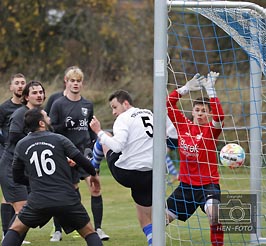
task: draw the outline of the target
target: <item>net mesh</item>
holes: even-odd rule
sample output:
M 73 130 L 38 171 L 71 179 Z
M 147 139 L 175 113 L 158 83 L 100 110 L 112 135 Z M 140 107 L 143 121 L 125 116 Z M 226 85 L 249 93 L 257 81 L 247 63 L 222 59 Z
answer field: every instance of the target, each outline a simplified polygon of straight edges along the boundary
M 170 4 L 168 14 L 169 25 L 168 30 L 168 72 L 167 89 L 168 93 L 182 86 L 198 72 L 205 76 L 212 70 L 220 73 L 219 79 L 216 83 L 216 90 L 225 114 L 225 125 L 217 144 L 217 157 L 224 145 L 228 143 L 236 143 L 242 146 L 246 154 L 246 160 L 242 167 L 233 169 L 223 166 L 219 163 L 220 182 L 222 193 L 238 193 L 249 194 L 251 190 L 250 175 L 251 171 L 250 158 L 250 149 L 254 143 L 250 136 L 250 131 L 258 126 L 250 125 L 251 116 L 258 121 L 261 134 L 260 139 L 254 140 L 260 142 L 261 150 L 261 162 L 256 167 L 261 175 L 260 179 L 261 185 L 257 192 L 262 195 L 259 205 L 260 210 L 257 216 L 260 221 L 258 229 L 261 233 L 261 237 L 266 237 L 265 228 L 266 197 L 264 197 L 266 181 L 265 173 L 265 157 L 264 159 L 266 137 L 265 130 L 265 80 L 266 69 L 265 36 L 265 18 L 255 11 L 244 8 L 174 8 Z M 210 245 L 210 229 L 207 216 L 198 208 L 191 218 L 186 223 L 176 220 L 168 225 L 166 230 L 167 238 L 167 245 Z M 190 93 L 182 98 L 177 105 L 187 117 L 191 117 L 193 99 L 207 95 L 204 91 Z M 225 233 L 225 245 L 245 245 L 250 243 L 250 234 L 239 233 L 235 234 Z M 263 72 L 262 82 L 259 86 L 250 79 L 250 57 L 253 57 Z M 261 98 L 254 99 L 260 106 L 253 116 L 250 112 L 250 106 L 252 102 L 250 91 L 259 89 Z M 167 195 L 171 194 L 178 184 L 178 180 L 167 179 Z M 171 156 L 179 169 L 178 151 L 178 147 Z M 255 234 L 255 240 L 259 240 Z
M 240 8 L 222 8 L 224 9 L 216 8 L 202 8 L 200 9 L 194 10 L 207 18 L 220 27 L 235 40 L 248 55 L 253 58 L 258 62 L 261 67 L 265 76 L 266 73 L 266 21 L 265 16 L 260 16 L 257 11 Z

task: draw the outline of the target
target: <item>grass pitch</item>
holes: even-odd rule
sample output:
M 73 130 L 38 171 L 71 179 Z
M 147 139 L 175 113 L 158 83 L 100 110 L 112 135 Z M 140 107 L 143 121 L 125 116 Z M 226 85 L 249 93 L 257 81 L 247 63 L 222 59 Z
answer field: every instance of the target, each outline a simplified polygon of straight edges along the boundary
M 106 246 L 147 246 L 146 239 L 139 225 L 136 215 L 135 205 L 130 195 L 130 190 L 123 187 L 114 180 L 107 168 L 105 163 L 102 163 L 101 174 L 103 200 L 104 204 L 104 211 L 102 227 L 105 232 L 110 236 L 110 240 L 102 243 Z M 196 213 L 186 223 L 175 221 L 166 228 L 166 246 L 176 246 L 178 245 L 187 246 L 198 245 L 196 246 L 210 245 L 209 236 L 209 227 L 206 215 L 199 208 Z M 67 235 L 63 233 L 63 240 L 59 242 L 49 242 L 50 234 L 53 228 L 52 220 L 47 225 L 42 228 L 30 229 L 28 234 L 26 240 L 31 241 L 31 246 L 47 246 L 58 245 L 63 246 L 86 245 L 85 241 L 79 237 L 74 239 L 72 235 Z M 221 188 L 226 191 L 230 190 L 234 193 L 246 192 L 249 188 L 249 173 L 246 169 L 232 170 L 223 168 L 220 172 L 223 177 L 221 180 Z M 237 234 L 225 234 L 225 245 L 249 245 L 250 234 L 243 235 Z M 92 215 L 90 205 L 90 195 L 87 186 L 83 180 L 80 184 L 80 188 L 82 201 L 92 219 Z M 167 185 L 167 195 L 179 184 L 177 183 Z M 263 219 L 262 227 L 264 232 L 266 227 Z

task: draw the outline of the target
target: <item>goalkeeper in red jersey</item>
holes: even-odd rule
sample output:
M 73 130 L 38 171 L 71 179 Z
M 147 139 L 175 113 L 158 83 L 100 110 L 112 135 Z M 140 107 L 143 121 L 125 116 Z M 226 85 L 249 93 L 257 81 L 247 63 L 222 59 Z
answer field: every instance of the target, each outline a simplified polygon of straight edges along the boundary
M 210 224 L 210 236 L 212 245 L 219 246 L 223 245 L 223 231 L 218 229 L 222 227 L 218 222 L 218 205 L 220 202 L 220 193 L 218 165 L 216 150 L 216 142 L 222 130 L 224 115 L 220 102 L 216 95 L 215 83 L 220 74 L 215 72 L 210 72 L 206 78 L 197 74 L 182 87 L 170 93 L 167 99 L 167 107 L 168 115 L 177 130 L 179 151 L 180 156 L 179 185 L 171 195 L 167 198 L 167 218 L 169 223 L 175 219 L 186 221 L 194 212 L 200 206 L 203 212 L 207 214 Z M 193 121 L 189 120 L 176 106 L 179 99 L 191 91 L 201 90 L 205 88 L 209 98 L 205 97 L 197 98 L 193 103 L 193 107 L 192 111 Z M 212 116 L 212 120 L 209 122 L 209 116 Z

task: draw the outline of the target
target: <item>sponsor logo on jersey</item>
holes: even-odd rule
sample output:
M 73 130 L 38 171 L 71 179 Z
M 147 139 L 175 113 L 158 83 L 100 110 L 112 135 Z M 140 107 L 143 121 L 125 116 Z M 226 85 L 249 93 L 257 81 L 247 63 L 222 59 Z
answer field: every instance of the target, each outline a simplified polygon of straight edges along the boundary
M 71 116 L 69 116 L 67 117 L 65 122 L 66 126 L 67 127 L 71 126 L 72 128 L 75 124 L 75 121 L 73 121 Z
M 199 152 L 197 144 L 193 145 L 187 144 L 185 140 L 185 139 L 182 138 L 180 142 L 180 148 L 185 151 L 183 153 L 188 156 L 199 154 L 197 153 Z
M 79 124 L 81 127 L 85 127 L 88 126 L 89 123 L 87 119 L 86 118 L 84 119 L 79 120 Z

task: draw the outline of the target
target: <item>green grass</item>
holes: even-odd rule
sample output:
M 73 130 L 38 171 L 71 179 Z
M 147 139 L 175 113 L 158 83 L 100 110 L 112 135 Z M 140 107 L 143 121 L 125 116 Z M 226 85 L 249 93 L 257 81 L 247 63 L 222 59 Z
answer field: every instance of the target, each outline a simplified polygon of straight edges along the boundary
M 104 213 L 102 227 L 107 234 L 110 235 L 110 240 L 102 243 L 106 246 L 147 246 L 146 239 L 139 225 L 136 215 L 135 206 L 130 195 L 130 190 L 123 187 L 115 181 L 103 162 L 101 173 L 102 189 L 104 205 Z M 206 215 L 199 209 L 186 223 L 175 221 L 166 228 L 167 238 L 166 236 L 167 246 L 178 245 L 186 246 L 196 245 L 200 246 L 205 245 L 210 245 L 209 236 L 209 227 Z M 27 236 L 27 240 L 31 241 L 33 246 L 37 246 L 58 245 L 63 246 L 86 245 L 82 238 L 72 238 L 72 236 L 63 234 L 63 241 L 56 243 L 49 242 L 50 237 L 50 233 L 53 227 L 51 220 L 48 224 L 41 229 L 31 229 Z M 227 190 L 233 190 L 241 192 L 241 186 L 243 191 L 249 188 L 249 180 L 248 171 L 243 169 L 233 170 L 223 168 L 220 172 L 222 173 L 223 177 L 221 184 L 222 189 Z M 225 245 L 247 245 L 251 235 L 229 234 L 225 234 Z M 80 189 L 82 197 L 82 201 L 91 217 L 90 200 L 90 195 L 84 181 L 80 182 Z M 178 185 L 177 181 L 174 185 L 167 185 L 167 195 Z M 263 219 L 264 229 L 265 232 L 265 223 Z
M 110 236 L 110 240 L 108 242 L 104 242 L 104 245 L 116 246 L 121 245 L 129 245 L 133 246 L 142 245 L 146 245 L 145 238 L 139 226 L 136 215 L 134 204 L 131 199 L 129 190 L 118 185 L 110 175 L 102 175 L 102 190 L 104 202 L 104 214 L 102 227 L 106 233 Z M 72 238 L 72 236 L 63 234 L 63 241 L 56 243 L 49 242 L 49 236 L 52 229 L 52 223 L 51 222 L 41 229 L 31 229 L 27 236 L 27 240 L 31 241 L 32 245 L 59 245 L 61 246 L 86 245 L 83 239 L 79 238 Z M 80 187 L 82 198 L 82 202 L 85 206 L 92 219 L 92 215 L 90 207 L 90 195 L 85 182 L 81 182 Z
M 187 222 L 175 221 L 173 225 L 171 224 L 165 231 L 170 235 L 167 238 L 167 246 L 174 245 L 190 246 L 193 245 L 210 245 L 209 238 L 209 226 L 208 222 L 207 217 L 199 208 L 196 212 Z M 222 194 L 226 194 L 229 192 L 232 194 L 241 194 L 250 193 L 250 171 L 249 167 L 243 167 L 235 169 L 231 169 L 226 167 L 220 167 L 219 171 L 221 175 L 220 185 L 221 185 Z M 225 233 L 224 240 L 225 238 L 225 245 L 250 245 L 250 234 L 232 234 Z M 261 221 L 262 231 L 262 237 L 266 237 L 265 229 L 266 227 L 266 222 L 264 216 L 266 214 L 266 210 L 265 206 L 266 202 L 266 199 L 263 195 L 262 200 L 262 215 L 263 217 Z M 265 187 L 265 171 L 266 170 L 262 169 L 262 187 Z M 167 190 L 167 194 L 170 194 L 175 187 L 175 186 L 168 185 Z M 173 245 L 170 243 L 170 239 L 174 239 L 176 240 Z
M 117 246 L 125 245 L 132 246 L 146 246 L 146 239 L 139 225 L 136 215 L 135 206 L 130 195 L 130 190 L 123 187 L 115 181 L 106 167 L 106 163 L 103 163 L 101 173 L 101 181 L 104 206 L 104 211 L 102 227 L 106 233 L 110 236 L 110 240 L 103 243 L 104 245 Z M 52 221 L 51 221 L 42 228 L 30 229 L 27 236 L 26 240 L 31 241 L 31 246 L 43 246 L 58 245 L 63 246 L 86 245 L 85 241 L 81 238 L 74 238 L 70 235 L 63 234 L 63 240 L 60 242 L 49 242 L 50 234 L 53 227 Z M 80 189 L 83 205 L 86 207 L 91 219 L 92 215 L 90 207 L 90 194 L 84 181 L 81 181 L 80 185 Z

